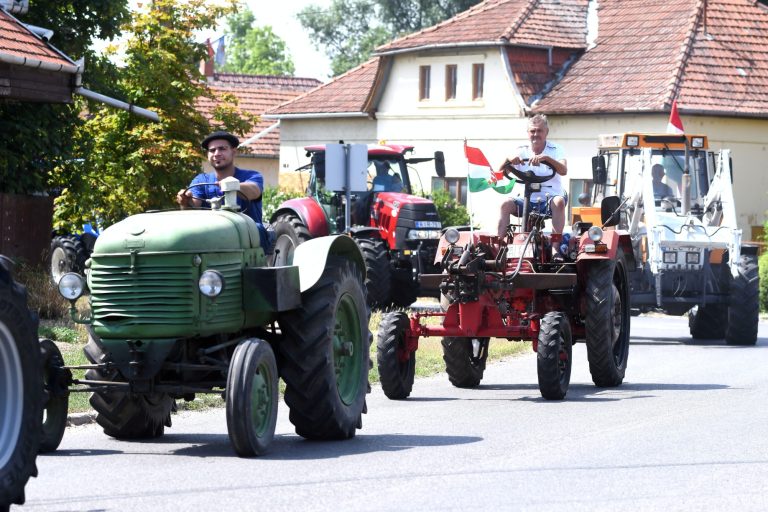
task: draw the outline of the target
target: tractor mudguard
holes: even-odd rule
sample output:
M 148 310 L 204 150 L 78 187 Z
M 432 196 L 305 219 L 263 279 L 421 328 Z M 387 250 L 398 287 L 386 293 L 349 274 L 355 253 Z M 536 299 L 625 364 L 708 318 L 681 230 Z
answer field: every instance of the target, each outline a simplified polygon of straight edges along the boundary
M 620 246 L 623 250 L 625 260 L 630 271 L 636 268 L 629 234 L 623 231 L 619 231 L 610 229 L 603 232 L 602 242 L 607 246 L 607 251 L 603 253 L 588 253 L 580 251 L 576 260 L 577 264 L 590 260 L 606 260 L 615 259 L 617 250 Z M 581 248 L 585 244 L 591 243 L 587 233 L 584 233 L 580 241 Z
M 334 235 L 313 239 L 303 243 L 294 250 L 293 265 L 299 267 L 300 283 L 300 289 L 302 293 L 309 289 L 318 282 L 326 267 L 328 256 L 333 255 L 341 256 L 353 261 L 360 271 L 364 280 L 366 272 L 364 258 L 358 246 L 352 238 L 345 235 Z
M 305 225 L 313 238 L 325 236 L 329 234 L 329 229 L 327 219 L 325 213 L 320 205 L 312 198 L 306 197 L 286 200 L 277 211 L 270 217 L 270 222 L 274 223 L 279 215 L 286 213 L 293 213 L 299 217 Z
M 373 227 L 350 227 L 350 233 L 353 238 L 381 239 L 380 229 Z

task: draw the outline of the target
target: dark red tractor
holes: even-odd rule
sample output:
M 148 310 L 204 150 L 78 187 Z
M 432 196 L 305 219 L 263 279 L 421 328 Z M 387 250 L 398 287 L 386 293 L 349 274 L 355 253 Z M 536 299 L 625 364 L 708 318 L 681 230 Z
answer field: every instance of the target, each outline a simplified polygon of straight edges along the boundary
M 423 190 L 417 173 L 408 171 L 412 164 L 434 161 L 436 173 L 440 176 L 446 175 L 442 152 L 436 152 L 433 158 L 409 158 L 413 145 L 368 145 L 368 190 L 351 194 L 350 209 L 350 225 L 346 226 L 345 215 L 346 201 L 344 193 L 331 191 L 325 188 L 326 172 L 344 172 L 338 169 L 326 169 L 326 145 L 306 146 L 310 163 L 297 170 L 310 170 L 307 197 L 288 200 L 270 217 L 276 236 L 274 252 L 274 265 L 290 264 L 294 248 L 309 239 L 332 234 L 347 233 L 355 239 L 363 253 L 367 269 L 366 284 L 369 304 L 373 307 L 408 306 L 419 296 L 437 296 L 437 288 L 426 288 L 419 278 L 423 274 L 432 274 L 440 271 L 434 261 L 442 226 L 434 203 L 429 199 L 414 195 L 416 189 Z
M 628 359 L 630 321 L 628 274 L 634 267 L 629 235 L 616 229 L 620 202 L 617 197 L 606 198 L 602 204 L 602 227 L 580 222 L 573 226 L 572 235 L 551 234 L 543 231 L 548 215 L 529 208 L 530 195 L 555 173 L 541 176 L 507 166 L 504 173 L 525 184 L 525 205 L 519 224 L 510 224 L 504 237 L 468 230 L 447 229 L 440 241 L 437 258 L 441 273 L 422 277 L 422 281 L 436 280 L 441 294 L 441 311 L 412 313 L 390 312 L 383 316 L 377 335 L 377 362 L 384 394 L 392 399 L 403 399 L 411 394 L 419 337 L 441 336 L 445 363 L 450 382 L 456 387 L 469 388 L 480 385 L 486 364 L 490 338 L 500 338 L 512 341 L 531 341 L 537 356 L 538 383 L 542 397 L 551 400 L 563 399 L 569 387 L 572 361 L 572 343 L 585 340 L 592 379 L 598 387 L 612 387 L 622 384 Z M 442 324 L 426 321 L 433 317 L 441 318 Z

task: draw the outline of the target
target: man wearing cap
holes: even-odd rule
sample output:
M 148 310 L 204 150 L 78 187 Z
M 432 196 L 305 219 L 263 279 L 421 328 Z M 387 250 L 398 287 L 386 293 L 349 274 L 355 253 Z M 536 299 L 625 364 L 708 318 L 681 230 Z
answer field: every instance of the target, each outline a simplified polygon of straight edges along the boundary
M 239 139 L 231 133 L 223 131 L 217 131 L 206 137 L 201 144 L 202 148 L 206 151 L 208 160 L 215 172 L 198 174 L 192 181 L 189 188 L 180 190 L 177 196 L 177 202 L 182 209 L 193 207 L 203 207 L 205 199 L 210 199 L 223 195 L 218 184 L 223 178 L 234 177 L 241 183 L 240 190 L 249 201 L 244 212 L 254 220 L 259 228 L 262 244 L 266 243 L 266 232 L 262 223 L 262 202 L 263 178 L 260 172 L 252 170 L 246 170 L 235 167 L 234 162 L 236 149 L 239 145 Z M 237 202 L 242 202 L 240 197 Z

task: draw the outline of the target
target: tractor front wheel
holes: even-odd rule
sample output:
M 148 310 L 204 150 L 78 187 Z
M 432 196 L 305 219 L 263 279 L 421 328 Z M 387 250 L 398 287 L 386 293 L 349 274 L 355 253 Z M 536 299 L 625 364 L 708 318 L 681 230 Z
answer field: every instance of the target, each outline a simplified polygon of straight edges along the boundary
M 366 410 L 366 393 L 370 391 L 368 375 L 371 366 L 370 351 L 371 335 L 368 329 L 369 312 L 366 306 L 362 275 L 351 261 L 335 256 L 329 256 L 327 265 L 319 281 L 302 295 L 303 308 L 282 314 L 278 322 L 285 337 L 279 344 L 280 374 L 286 384 L 285 401 L 290 410 L 289 418 L 298 434 L 305 438 L 323 440 L 352 438 L 362 425 L 362 415 Z
M 615 260 L 601 260 L 592 262 L 589 267 L 585 292 L 586 308 L 586 316 L 585 323 L 587 352 L 590 371 L 594 384 L 600 387 L 618 387 L 623 381 L 628 359 L 630 318 L 627 273 L 625 268 L 622 249 L 618 249 Z
M 291 265 L 293 261 L 293 255 L 296 247 L 312 238 L 307 227 L 301 219 L 296 215 L 292 213 L 283 213 L 277 217 L 273 225 L 275 236 L 274 254 L 272 258 L 272 266 L 284 266 Z
M 688 314 L 689 318 L 689 330 L 692 337 L 696 339 L 703 339 L 707 340 L 714 339 L 723 339 L 726 331 L 726 325 L 728 320 L 727 313 L 727 307 L 720 304 L 712 304 L 708 305 L 697 306 L 691 309 Z
M 477 387 L 482 380 L 488 355 L 489 338 L 468 338 L 446 337 L 442 339 L 443 356 L 449 380 L 455 387 L 464 388 Z
M 383 315 L 377 336 L 377 366 L 383 391 L 386 396 L 391 399 L 405 399 L 410 395 L 414 381 L 416 356 L 414 352 L 408 352 L 406 345 L 405 334 L 409 324 L 409 317 L 404 312 L 390 312 Z
M 374 239 L 364 238 L 355 239 L 362 253 L 365 262 L 366 270 L 365 287 L 367 292 L 367 299 L 368 303 L 371 308 L 384 308 L 390 306 L 390 267 L 387 247 L 383 241 Z
M 726 343 L 730 345 L 756 345 L 759 317 L 759 281 L 757 256 L 752 254 L 742 254 L 738 264 L 738 276 L 732 280 L 731 285 L 728 309 L 728 323 L 725 335 Z
M 27 306 L 25 288 L 11 280 L 10 272 L 0 267 L 0 382 L 0 479 L 0 509 L 12 503 L 23 504 L 25 500 L 24 487 L 30 477 L 37 475 L 36 460 L 41 432 L 43 389 L 42 374 L 39 369 L 40 352 L 36 335 L 37 323 Z
M 572 341 L 570 325 L 567 317 L 561 312 L 548 312 L 541 321 L 537 347 L 537 370 L 539 387 L 542 397 L 548 400 L 561 400 L 566 396 L 569 386 L 572 364 Z
M 69 398 L 68 384 L 71 376 L 68 370 L 63 369 L 64 363 L 62 354 L 54 342 L 48 339 L 41 339 L 40 344 L 41 360 L 44 385 L 44 396 L 42 434 L 39 451 L 41 453 L 53 452 L 57 449 L 63 437 L 66 426 L 68 412 Z
M 236 347 L 229 369 L 226 391 L 226 415 L 229 437 L 235 451 L 240 457 L 249 457 L 264 454 L 273 439 L 277 416 L 279 395 L 278 393 L 279 381 L 274 353 L 268 342 L 259 339 L 251 338 L 243 341 Z

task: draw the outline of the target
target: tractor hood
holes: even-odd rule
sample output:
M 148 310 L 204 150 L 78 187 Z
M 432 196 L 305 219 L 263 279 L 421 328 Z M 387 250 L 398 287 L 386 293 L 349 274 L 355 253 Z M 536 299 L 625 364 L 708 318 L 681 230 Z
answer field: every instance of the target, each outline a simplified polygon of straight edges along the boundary
M 220 210 L 184 210 L 137 214 L 109 227 L 99 236 L 94 247 L 93 255 L 118 254 L 137 250 L 141 252 L 209 252 L 213 247 L 218 251 L 237 250 L 258 247 L 260 243 L 259 234 L 255 222 L 244 214 Z

